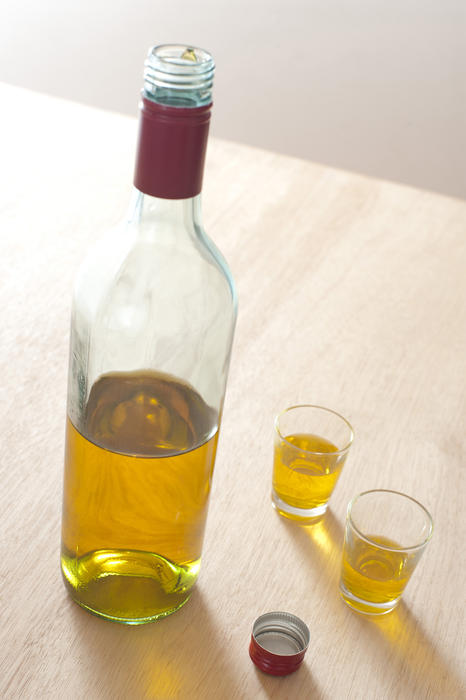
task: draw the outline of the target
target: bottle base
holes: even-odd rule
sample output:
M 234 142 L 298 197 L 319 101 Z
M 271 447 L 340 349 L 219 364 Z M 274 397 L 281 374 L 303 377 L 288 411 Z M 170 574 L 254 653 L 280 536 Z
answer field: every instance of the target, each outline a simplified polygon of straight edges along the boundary
M 184 606 L 189 600 L 191 596 L 191 591 L 189 594 L 178 606 L 160 613 L 147 617 L 127 618 L 129 617 L 118 617 L 93 608 L 80 601 L 69 589 L 67 585 L 68 593 L 73 602 L 88 612 L 97 617 L 121 624 L 133 626 L 141 625 L 155 622 L 168 616 L 176 612 Z
M 182 607 L 189 599 L 199 571 L 200 561 L 182 566 L 173 563 L 157 554 L 147 552 L 120 550 L 97 550 L 78 559 L 62 554 L 61 565 L 65 586 L 74 602 L 94 615 L 123 624 L 136 625 L 152 622 L 172 614 Z

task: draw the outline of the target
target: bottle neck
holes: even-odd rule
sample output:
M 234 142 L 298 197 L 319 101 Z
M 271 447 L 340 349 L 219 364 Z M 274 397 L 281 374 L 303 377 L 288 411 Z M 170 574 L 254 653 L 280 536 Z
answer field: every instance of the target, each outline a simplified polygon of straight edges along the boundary
M 196 197 L 201 191 L 211 109 L 211 104 L 193 108 L 179 107 L 156 102 L 143 95 L 140 111 L 140 122 L 134 179 L 134 185 L 140 192 L 159 199 L 181 200 Z
M 146 194 L 135 188 L 133 192 L 128 219 L 128 224 L 137 226 L 138 238 L 153 241 L 155 236 L 158 243 L 162 243 L 165 238 L 168 243 L 173 243 L 174 238 L 197 238 L 202 232 L 201 195 L 197 195 L 191 198 L 175 199 L 160 198 Z

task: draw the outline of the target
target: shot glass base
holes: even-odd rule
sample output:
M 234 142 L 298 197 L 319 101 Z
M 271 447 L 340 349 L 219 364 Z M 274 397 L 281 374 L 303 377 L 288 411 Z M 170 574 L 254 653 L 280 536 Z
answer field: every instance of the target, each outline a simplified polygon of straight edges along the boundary
M 273 489 L 272 491 L 272 505 L 280 515 L 287 518 L 298 522 L 302 524 L 312 524 L 318 522 L 323 517 L 326 512 L 328 505 L 327 503 L 317 507 L 308 509 L 293 507 L 281 499 Z
M 387 614 L 393 611 L 400 599 L 400 597 L 384 603 L 375 603 L 366 601 L 354 595 L 345 587 L 343 583 L 340 583 L 340 593 L 344 602 L 352 609 L 365 615 L 378 616 Z

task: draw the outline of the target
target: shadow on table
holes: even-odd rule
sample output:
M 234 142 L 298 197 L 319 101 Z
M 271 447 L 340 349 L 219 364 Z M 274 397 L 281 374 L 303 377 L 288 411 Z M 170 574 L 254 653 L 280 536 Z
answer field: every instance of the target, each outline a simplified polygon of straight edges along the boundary
M 342 525 L 336 518 L 330 508 L 324 518 L 313 525 L 302 526 L 295 522 L 277 515 L 289 535 L 302 550 L 307 559 L 311 558 L 311 563 L 316 564 L 325 572 L 327 579 L 326 586 L 329 580 L 335 581 L 337 591 L 340 572 L 341 555 L 344 533 Z
M 323 520 L 311 526 L 301 526 L 294 522 L 281 518 L 284 527 L 312 566 L 317 565 L 326 574 L 321 593 L 326 596 L 327 604 L 332 605 L 336 614 L 350 614 L 365 641 L 378 646 L 382 644 L 387 655 L 387 663 L 396 662 L 400 674 L 407 672 L 407 677 L 419 690 L 424 688 L 426 696 L 435 691 L 440 692 L 442 697 L 461 697 L 462 680 L 448 662 L 435 648 L 435 643 L 424 631 L 421 624 L 402 600 L 393 612 L 380 617 L 368 616 L 349 610 L 342 601 L 338 592 L 341 563 L 341 556 L 344 534 L 344 528 L 329 508 Z
M 175 614 L 157 622 L 139 626 L 127 626 L 97 618 L 91 615 L 69 600 L 70 623 L 74 625 L 77 637 L 71 653 L 78 657 L 84 678 L 81 687 L 86 688 L 88 696 L 103 698 L 156 698 L 161 700 L 175 698 L 231 697 L 231 688 L 238 687 L 231 675 L 228 662 L 228 643 L 220 639 L 212 614 L 200 591 L 195 591 L 190 601 Z
M 402 600 L 393 612 L 378 618 L 371 617 L 367 620 L 361 615 L 354 613 L 358 623 L 364 628 L 365 633 L 373 639 L 374 643 L 381 641 L 387 646 L 402 668 L 408 668 L 412 679 L 419 688 L 425 687 L 425 697 L 436 691 L 439 693 L 438 697 L 452 698 L 461 697 L 462 680 L 437 650 L 433 641 L 424 631 L 420 622 L 411 612 L 406 604 Z
M 256 675 L 262 686 L 265 694 L 270 698 L 293 698 L 304 697 L 308 700 L 323 700 L 324 696 L 317 686 L 308 667 L 303 662 L 302 666 L 290 676 L 279 677 L 269 675 L 255 668 Z M 292 682 L 296 684 L 291 687 Z M 298 687 L 298 683 L 300 689 L 295 691 Z

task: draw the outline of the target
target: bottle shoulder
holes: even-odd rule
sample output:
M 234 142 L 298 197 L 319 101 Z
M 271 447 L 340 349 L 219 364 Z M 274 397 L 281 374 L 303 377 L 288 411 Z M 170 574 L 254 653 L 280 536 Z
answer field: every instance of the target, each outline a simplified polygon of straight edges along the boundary
M 208 262 L 216 267 L 221 275 L 226 280 L 235 309 L 235 314 L 237 309 L 237 294 L 236 285 L 229 265 L 227 261 L 220 250 L 216 245 L 212 239 L 208 236 L 203 228 L 199 227 L 197 231 L 197 240 L 203 243 L 199 251 L 201 255 L 205 255 Z
M 202 228 L 197 226 L 191 232 L 171 230 L 170 235 L 161 226 L 159 233 L 152 231 L 150 236 L 139 228 L 126 224 L 118 227 L 104 235 L 90 250 L 80 266 L 74 285 L 74 303 L 86 316 L 93 317 L 105 306 L 131 303 L 132 306 L 149 300 L 160 305 L 170 304 L 175 310 L 181 300 L 195 299 L 197 304 L 230 306 L 235 316 L 237 303 L 235 286 L 229 267 L 221 253 Z

